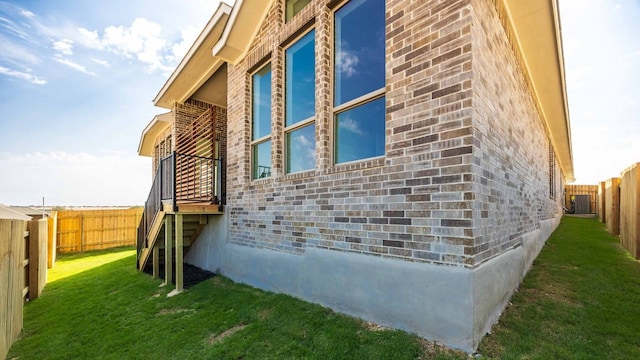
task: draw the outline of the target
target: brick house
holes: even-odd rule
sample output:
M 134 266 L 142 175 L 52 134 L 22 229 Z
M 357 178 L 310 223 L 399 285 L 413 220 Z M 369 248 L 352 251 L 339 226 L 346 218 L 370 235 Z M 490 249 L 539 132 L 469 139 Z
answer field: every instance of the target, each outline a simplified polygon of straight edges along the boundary
M 151 258 L 156 275 L 163 248 L 174 249 L 164 256 L 176 256 L 176 273 L 180 271 L 182 260 L 256 287 L 292 295 L 364 319 L 402 329 L 471 353 L 499 316 L 561 216 L 562 188 L 573 177 L 571 144 L 557 1 L 483 0 L 444 1 L 378 0 L 237 0 L 233 8 L 222 4 L 155 99 L 155 104 L 171 111 L 152 121 L 143 133 L 139 153 L 154 157 L 154 172 L 167 172 L 158 166 L 172 150 L 211 159 L 211 197 L 192 199 L 161 195 L 155 210 L 139 238 L 140 268 Z M 188 237 L 183 223 L 189 216 L 194 224 Z M 175 189 L 183 175 L 173 166 Z M 199 165 L 186 173 L 202 179 Z M 196 128 L 214 129 L 202 137 Z M 165 261 L 165 271 L 173 272 L 171 262 Z

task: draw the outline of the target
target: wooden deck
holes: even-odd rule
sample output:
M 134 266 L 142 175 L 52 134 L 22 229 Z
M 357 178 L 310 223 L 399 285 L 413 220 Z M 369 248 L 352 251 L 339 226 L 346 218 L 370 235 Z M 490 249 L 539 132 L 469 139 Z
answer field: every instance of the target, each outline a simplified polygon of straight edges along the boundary
M 198 214 L 215 215 L 219 215 L 224 213 L 220 205 L 216 204 L 191 202 L 186 202 L 184 203 L 180 203 L 177 205 L 178 209 L 177 211 L 173 211 L 172 204 L 166 203 L 163 204 L 164 208 L 163 211 L 168 214 L 175 214 L 179 213 L 187 215 L 188 214 Z

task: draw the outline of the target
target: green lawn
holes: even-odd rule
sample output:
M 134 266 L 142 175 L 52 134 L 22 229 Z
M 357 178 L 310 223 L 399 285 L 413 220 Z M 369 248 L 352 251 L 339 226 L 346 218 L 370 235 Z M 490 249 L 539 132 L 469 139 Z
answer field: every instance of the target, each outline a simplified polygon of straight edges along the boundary
M 80 359 L 84 358 L 133 359 L 269 359 L 296 358 L 337 359 L 465 359 L 466 355 L 446 350 L 404 332 L 387 330 L 287 296 L 265 292 L 218 277 L 203 282 L 175 297 L 165 297 L 172 287 L 159 288 L 161 282 L 135 270 L 135 249 L 120 249 L 61 257 L 49 274 L 49 282 L 40 298 L 25 305 L 23 333 L 9 352 L 8 359 Z M 640 358 L 640 264 L 629 257 L 617 244 L 617 239 L 607 235 L 602 225 L 593 219 L 564 218 L 560 227 L 553 235 L 491 335 L 485 337 L 478 351 L 484 358 L 541 359 L 559 358 L 626 359 Z
M 619 244 L 618 238 L 608 235 L 603 224 L 592 218 L 564 217 L 558 229 L 554 232 L 518 291 L 511 300 L 512 304 L 502 316 L 490 335 L 483 339 L 478 352 L 488 357 L 504 359 L 640 359 L 640 263 L 634 260 Z

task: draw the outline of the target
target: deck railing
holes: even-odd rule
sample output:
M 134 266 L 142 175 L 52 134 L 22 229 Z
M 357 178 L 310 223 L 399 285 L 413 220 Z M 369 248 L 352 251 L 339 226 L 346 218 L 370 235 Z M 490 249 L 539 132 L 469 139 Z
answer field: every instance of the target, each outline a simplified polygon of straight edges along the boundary
M 144 211 L 138 228 L 137 251 L 138 259 L 142 253 L 142 250 L 148 246 L 148 236 L 154 221 L 156 217 L 166 204 L 172 207 L 173 211 L 178 211 L 178 203 L 206 203 L 224 205 L 223 172 L 222 159 L 208 158 L 174 152 L 170 155 L 160 160 L 149 195 L 145 204 Z

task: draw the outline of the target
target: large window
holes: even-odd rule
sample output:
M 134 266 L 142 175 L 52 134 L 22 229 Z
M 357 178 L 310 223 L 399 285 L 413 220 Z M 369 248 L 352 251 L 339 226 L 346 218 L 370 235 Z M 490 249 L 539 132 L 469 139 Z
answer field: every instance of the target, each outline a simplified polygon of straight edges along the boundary
M 351 0 L 335 12 L 334 65 L 334 162 L 341 163 L 370 158 L 384 155 L 385 145 L 385 0 Z
M 252 178 L 255 179 L 271 177 L 271 65 L 269 63 L 252 75 Z
M 312 0 L 286 0 L 286 19 L 285 19 L 287 22 L 292 18 L 306 6 Z
M 290 173 L 308 170 L 315 168 L 315 152 L 316 146 L 315 137 L 315 32 L 313 29 L 301 38 L 291 46 L 285 50 L 285 124 L 286 172 Z

